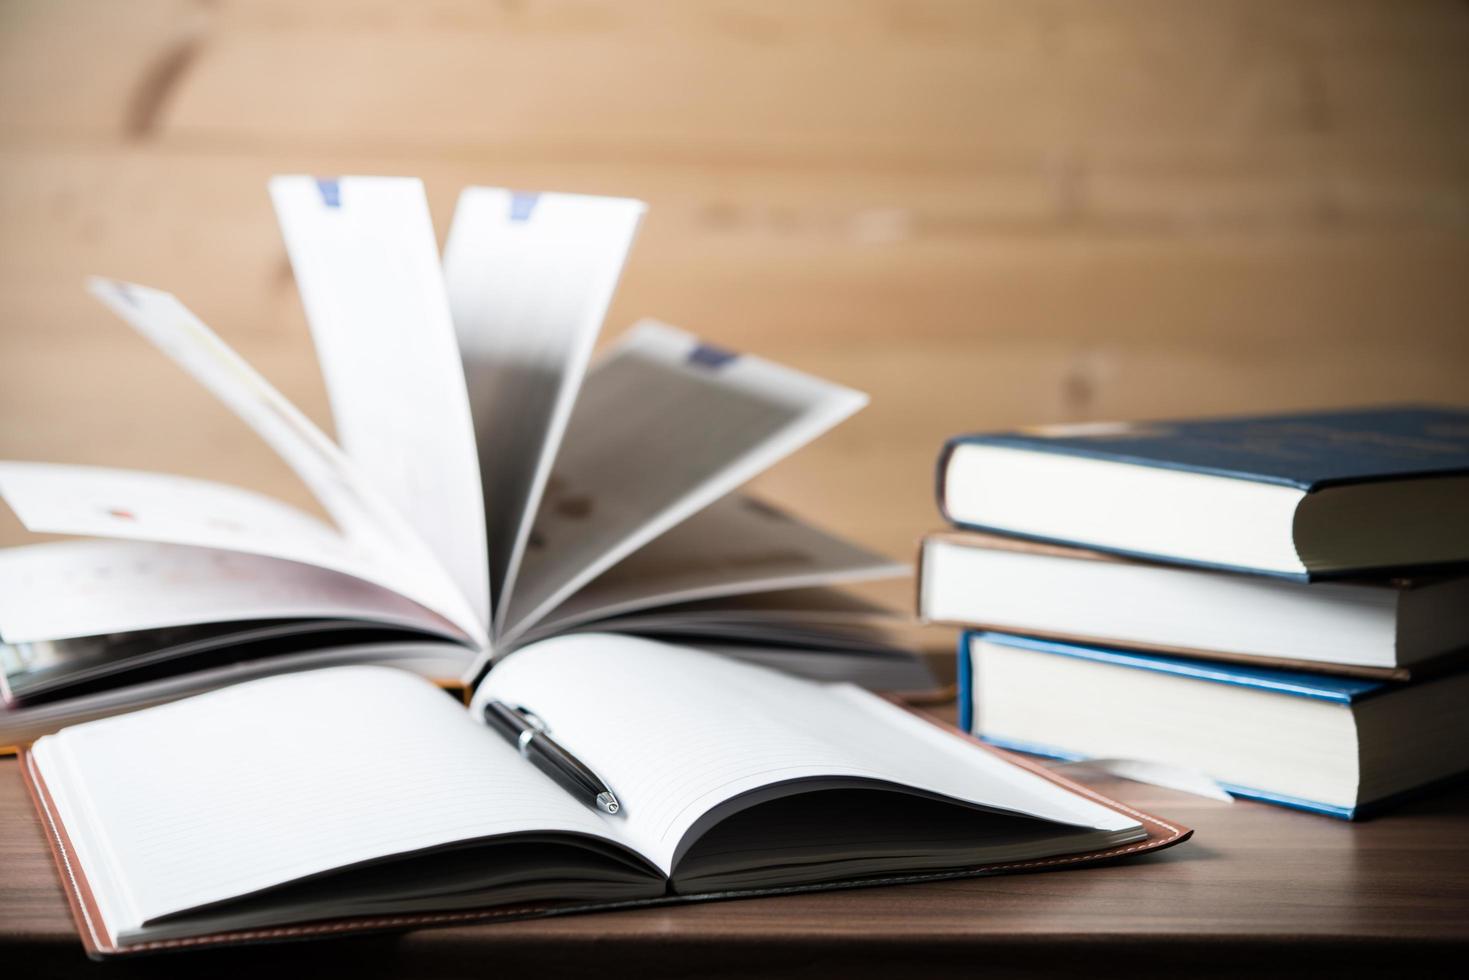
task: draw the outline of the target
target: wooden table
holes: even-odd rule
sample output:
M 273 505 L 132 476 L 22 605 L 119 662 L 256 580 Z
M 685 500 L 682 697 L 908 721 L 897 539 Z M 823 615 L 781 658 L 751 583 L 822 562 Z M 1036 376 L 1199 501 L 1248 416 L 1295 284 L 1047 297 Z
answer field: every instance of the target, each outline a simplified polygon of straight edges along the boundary
M 331 423 L 298 300 L 264 189 L 272 172 L 420 174 L 442 237 L 460 187 L 470 183 L 639 196 L 651 206 L 608 320 L 608 334 L 646 314 L 872 393 L 871 408 L 755 482 L 768 498 L 901 559 L 935 522 L 930 469 L 940 440 L 958 430 L 1061 421 L 1311 408 L 1394 400 L 1465 401 L 1469 359 L 1469 145 L 1463 123 L 1469 25 L 1459 4 L 1049 2 L 536 0 L 494 5 L 477 0 L 0 0 L 0 457 L 154 469 L 224 480 L 310 506 L 299 484 L 242 425 L 82 292 L 89 272 L 173 290 L 324 427 Z M 1259 968 L 1396 972 L 1442 946 L 1462 949 L 1469 910 L 1469 795 L 1445 794 L 1359 827 L 1249 804 L 1225 806 L 1129 784 L 1106 785 L 1121 798 L 1198 827 L 1194 843 L 1132 864 L 1075 872 L 539 922 L 122 965 L 109 974 L 543 974 L 553 967 L 656 975 L 960 970 L 994 976 L 1037 966 L 1201 975 Z M 0 760 L 0 976 L 30 976 L 85 966 L 11 761 Z M 0 506 L 0 546 L 29 540 Z
M 1431 974 L 1434 959 L 1469 955 L 1469 786 L 1436 795 L 1357 825 L 1248 802 L 1222 803 L 1110 778 L 1092 784 L 1127 803 L 1197 828 L 1194 839 L 1156 855 L 1089 869 L 635 911 L 182 955 L 105 965 L 106 976 L 409 976 L 564 975 L 711 976 L 1018 975 L 1036 971 L 1149 976 L 1281 975 L 1388 976 L 1409 969 Z M 0 959 L 8 976 L 103 975 L 104 966 L 86 962 L 14 760 L 0 761 Z

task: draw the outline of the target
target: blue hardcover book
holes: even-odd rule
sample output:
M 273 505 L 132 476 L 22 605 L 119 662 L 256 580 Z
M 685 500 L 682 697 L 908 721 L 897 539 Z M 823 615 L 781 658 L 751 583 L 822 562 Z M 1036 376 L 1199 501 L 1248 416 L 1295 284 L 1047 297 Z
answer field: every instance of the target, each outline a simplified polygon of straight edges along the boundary
M 1068 760 L 1095 758 L 1139 760 L 1204 772 L 1235 796 L 1351 819 L 1406 795 L 1469 772 L 1469 671 L 1409 685 L 1189 659 L 982 631 L 962 633 L 958 653 L 960 728 L 1002 748 Z
M 1398 407 L 1209 420 L 1043 426 L 1015 432 L 959 436 L 947 442 L 938 465 L 938 498 L 945 517 L 958 525 L 1156 560 L 1304 579 L 1469 561 L 1469 411 L 1450 408 Z

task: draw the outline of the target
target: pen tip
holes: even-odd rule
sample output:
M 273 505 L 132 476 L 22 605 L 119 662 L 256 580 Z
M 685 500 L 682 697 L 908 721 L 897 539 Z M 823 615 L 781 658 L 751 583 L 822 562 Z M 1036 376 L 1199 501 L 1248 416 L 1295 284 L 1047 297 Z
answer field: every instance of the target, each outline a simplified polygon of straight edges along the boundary
M 620 805 L 615 796 L 609 792 L 601 792 L 596 798 L 596 803 L 598 808 L 609 814 L 614 814 L 618 813 L 620 809 Z

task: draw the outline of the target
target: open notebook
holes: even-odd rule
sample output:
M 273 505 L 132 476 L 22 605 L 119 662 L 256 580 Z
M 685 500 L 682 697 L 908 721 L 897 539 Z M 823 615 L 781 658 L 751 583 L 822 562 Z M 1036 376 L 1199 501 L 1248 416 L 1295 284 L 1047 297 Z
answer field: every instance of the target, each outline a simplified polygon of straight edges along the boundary
M 628 636 L 587 633 L 553 638 L 518 651 L 480 684 L 469 710 L 419 677 L 398 670 L 359 665 L 266 678 L 136 713 L 75 726 L 37 741 L 23 761 L 86 944 L 93 953 L 135 952 L 214 942 L 259 940 L 372 927 L 397 927 L 701 897 L 1052 867 L 1168 846 L 1189 834 L 1009 758 L 850 684 L 822 684 L 716 655 Z M 623 803 L 614 817 L 587 806 L 537 769 L 479 718 L 488 698 L 527 707 L 546 720 L 558 741 L 599 774 Z
M 410 178 L 285 176 L 270 188 L 331 401 L 334 442 L 169 293 L 113 280 L 92 280 L 93 294 L 253 428 L 298 476 L 328 520 L 237 487 L 174 475 L 47 463 L 0 462 L 0 496 L 30 531 L 83 538 L 0 551 L 0 745 L 24 741 L 61 724 L 162 700 L 241 676 L 318 665 L 324 650 L 365 662 L 388 662 L 435 677 L 478 678 L 491 661 L 533 638 L 590 626 L 605 630 L 678 604 L 802 589 L 819 620 L 841 613 L 850 636 L 876 616 L 834 605 L 818 587 L 902 574 L 905 568 L 736 491 L 741 485 L 859 409 L 867 399 L 859 392 L 750 355 L 724 350 L 665 324 L 643 320 L 593 360 L 592 348 L 645 207 L 634 200 L 469 187 L 461 196 L 441 262 L 422 184 Z M 822 650 L 827 671 L 845 653 L 856 671 L 880 662 L 886 687 L 927 687 L 927 672 L 877 635 L 846 646 L 811 643 L 816 619 L 765 621 L 756 649 Z M 679 627 L 692 637 L 709 618 L 680 616 Z M 731 647 L 727 628 L 710 640 Z

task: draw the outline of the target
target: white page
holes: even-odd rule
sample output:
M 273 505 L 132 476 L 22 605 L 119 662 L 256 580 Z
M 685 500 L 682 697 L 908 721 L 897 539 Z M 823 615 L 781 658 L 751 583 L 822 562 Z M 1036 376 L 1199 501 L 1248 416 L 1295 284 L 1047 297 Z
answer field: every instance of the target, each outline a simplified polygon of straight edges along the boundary
M 363 545 L 311 516 L 265 496 L 227 485 L 166 474 L 56 464 L 0 462 L 0 497 L 8 503 L 24 527 L 33 532 L 98 537 L 213 548 L 309 564 L 356 577 L 395 592 L 448 618 L 464 636 L 483 648 L 485 642 L 480 626 L 451 585 L 425 578 L 421 569 L 398 552 Z M 180 604 L 180 616 L 190 614 Z
M 119 933 L 155 918 L 367 860 L 497 834 L 564 831 L 612 839 L 608 819 L 578 802 L 524 760 L 499 735 L 473 723 L 461 705 L 426 681 L 404 672 L 374 667 L 345 667 L 258 680 L 142 712 L 75 726 L 39 741 L 34 751 L 107 921 Z
M 491 576 L 496 591 L 496 619 L 503 619 L 529 531 L 596 339 L 646 205 L 636 200 L 567 194 L 535 194 L 473 186 L 461 193 L 445 249 L 443 264 L 451 309 L 464 364 L 484 484 Z
M 282 176 L 271 179 L 270 189 L 321 364 L 339 440 L 347 454 L 422 537 L 470 603 L 480 622 L 488 628 L 491 602 L 480 473 L 467 394 L 429 211 L 421 181 L 415 178 Z
M 534 634 L 547 633 L 581 623 L 663 605 L 724 596 L 831 585 L 907 575 L 908 567 L 834 536 L 751 497 L 736 493 L 722 498 L 630 554 L 560 604 L 535 627 Z
M 374 540 L 383 536 L 383 521 L 402 523 L 386 502 L 381 502 L 342 454 L 339 448 L 261 375 L 170 293 L 131 283 L 92 277 L 87 284 L 89 291 L 254 430 L 297 475 L 347 536 Z
M 395 593 L 356 578 L 311 565 L 255 555 L 197 547 L 117 540 L 78 540 L 0 549 L 0 638 L 9 643 L 45 641 L 207 623 L 290 618 L 353 619 L 415 627 L 458 639 L 463 634 L 446 620 Z
M 562 601 L 619 560 L 734 489 L 856 411 L 867 402 L 864 394 L 748 355 L 738 355 L 700 343 L 697 338 L 665 325 L 643 320 L 596 364 L 584 384 L 536 520 L 507 623 L 507 640 L 536 623 Z
M 632 637 L 589 633 L 557 637 L 516 652 L 497 664 L 477 692 L 471 708 L 476 717 L 490 697 L 521 705 L 539 714 L 562 745 L 606 780 L 621 802 L 626 836 L 670 874 L 680 841 L 701 816 L 717 804 L 777 782 L 836 777 L 891 781 L 954 799 L 1082 827 L 1125 831 L 1136 822 L 1057 786 L 860 689 L 844 684 L 821 684 L 709 654 Z
M 278 453 L 330 514 L 355 551 L 371 557 L 376 566 L 392 565 L 396 579 L 413 583 L 411 597 L 432 596 L 430 607 L 442 612 L 483 646 L 486 642 L 481 621 L 420 536 L 399 512 L 326 435 L 241 357 L 171 294 L 138 285 L 94 278 L 88 284 L 91 292 L 234 412 Z

